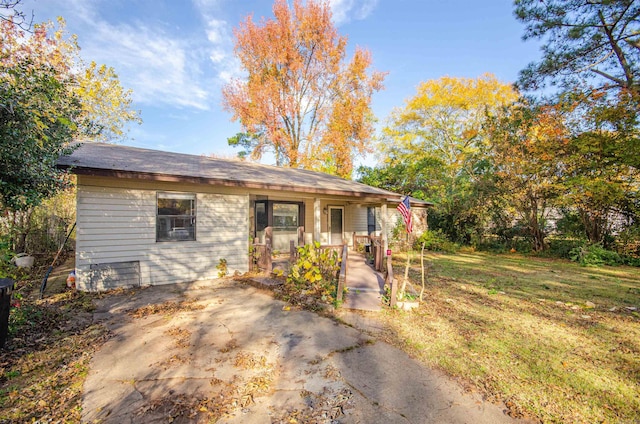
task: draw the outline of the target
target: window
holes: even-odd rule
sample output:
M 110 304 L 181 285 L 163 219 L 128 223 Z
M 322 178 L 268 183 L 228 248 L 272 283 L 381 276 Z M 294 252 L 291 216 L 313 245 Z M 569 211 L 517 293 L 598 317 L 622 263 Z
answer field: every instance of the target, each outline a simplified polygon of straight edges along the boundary
M 367 233 L 370 235 L 376 231 L 376 211 L 374 207 L 368 207 L 367 210 Z
M 296 230 L 297 232 L 299 212 L 299 204 L 275 203 L 273 205 L 273 225 L 275 229 Z
M 288 250 L 290 245 L 290 241 L 294 241 L 295 246 L 298 244 L 298 227 L 304 224 L 304 204 L 301 202 L 295 202 L 264 200 L 255 201 L 255 210 L 254 214 L 255 218 L 255 236 L 264 243 L 265 230 L 268 226 L 272 227 L 272 247 L 276 250 Z
M 159 192 L 157 195 L 157 200 L 156 241 L 187 241 L 196 239 L 196 195 L 187 193 L 175 193 Z

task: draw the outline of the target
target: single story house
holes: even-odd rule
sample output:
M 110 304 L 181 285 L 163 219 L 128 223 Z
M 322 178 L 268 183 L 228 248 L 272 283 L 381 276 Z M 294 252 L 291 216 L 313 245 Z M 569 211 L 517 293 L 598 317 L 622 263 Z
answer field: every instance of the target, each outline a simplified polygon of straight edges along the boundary
M 392 192 L 322 173 L 299 169 L 282 168 L 252 163 L 92 142 L 82 144 L 73 154 L 59 158 L 58 166 L 70 169 L 77 177 L 76 282 L 79 290 L 92 291 L 127 286 L 167 284 L 217 278 L 217 266 L 224 258 L 230 273 L 248 271 L 250 240 L 263 237 L 266 226 L 273 228 L 273 249 L 287 251 L 291 239 L 298 243 L 298 229 L 302 226 L 304 243 L 318 241 L 323 244 L 351 244 L 352 235 L 382 234 L 386 249 L 386 236 L 397 214 L 396 207 L 403 196 Z M 415 206 L 426 206 L 427 202 L 413 202 Z

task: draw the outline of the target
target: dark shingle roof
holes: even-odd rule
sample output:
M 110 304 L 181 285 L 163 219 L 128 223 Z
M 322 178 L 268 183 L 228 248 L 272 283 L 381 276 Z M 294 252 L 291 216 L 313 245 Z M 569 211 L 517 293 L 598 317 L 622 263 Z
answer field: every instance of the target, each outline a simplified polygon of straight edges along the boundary
M 194 182 L 217 185 L 232 186 L 322 194 L 384 199 L 399 202 L 401 196 L 393 192 L 318 172 L 292 168 L 283 168 L 247 162 L 229 160 L 110 144 L 89 142 L 83 144 L 70 156 L 64 156 L 59 159 L 58 166 L 65 168 L 71 167 L 73 172 L 81 174 L 150 179 L 154 180 Z

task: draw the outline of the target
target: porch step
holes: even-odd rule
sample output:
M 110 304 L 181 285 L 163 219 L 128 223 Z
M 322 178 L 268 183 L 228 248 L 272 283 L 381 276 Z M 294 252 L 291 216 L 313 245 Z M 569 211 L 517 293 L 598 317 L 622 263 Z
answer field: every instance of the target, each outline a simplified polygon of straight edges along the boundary
M 344 303 L 342 308 L 369 311 L 381 311 L 381 297 L 383 292 L 384 282 L 382 275 L 374 270 L 366 261 L 365 257 L 360 252 L 349 251 L 346 284 L 348 288 Z
M 379 288 L 359 287 L 347 287 L 347 289 L 349 293 L 368 292 L 381 293 L 381 291 Z
M 352 290 L 350 289 L 346 295 L 346 299 L 342 306 L 343 308 L 367 311 L 381 311 L 381 295 L 379 290 L 370 289 L 368 290 Z

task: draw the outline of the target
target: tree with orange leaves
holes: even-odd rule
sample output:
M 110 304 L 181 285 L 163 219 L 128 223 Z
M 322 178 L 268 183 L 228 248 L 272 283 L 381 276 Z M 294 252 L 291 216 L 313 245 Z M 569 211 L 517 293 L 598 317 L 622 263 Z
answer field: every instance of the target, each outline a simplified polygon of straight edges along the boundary
M 295 0 L 290 8 L 285 0 L 276 0 L 273 7 L 274 19 L 264 19 L 257 25 L 250 15 L 235 31 L 235 52 L 247 74 L 247 79 L 235 79 L 223 88 L 223 104 L 225 109 L 233 114 L 233 120 L 240 122 L 246 133 L 236 139 L 242 139 L 245 146 L 250 148 L 252 157 L 257 160 L 266 150 L 273 150 L 279 165 L 319 170 L 345 177 L 351 177 L 354 155 L 369 151 L 368 142 L 372 135 L 374 118 L 370 106 L 372 94 L 382 88 L 384 73 L 370 71 L 372 59 L 368 51 L 357 48 L 350 62 L 345 64 L 347 38 L 339 35 L 331 20 L 331 11 L 327 2 Z

